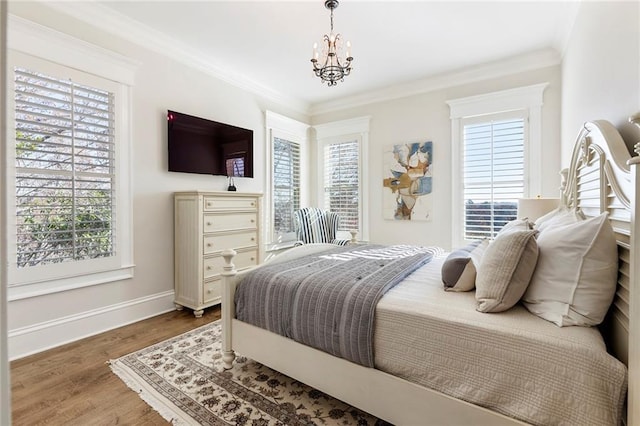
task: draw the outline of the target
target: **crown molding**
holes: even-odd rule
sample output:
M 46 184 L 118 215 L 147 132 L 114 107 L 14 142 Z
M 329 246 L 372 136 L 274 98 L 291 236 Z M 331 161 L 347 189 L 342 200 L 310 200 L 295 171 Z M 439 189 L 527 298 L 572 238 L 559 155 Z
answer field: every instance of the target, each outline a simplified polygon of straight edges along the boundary
M 381 89 L 313 104 L 284 94 L 243 76 L 239 73 L 225 69 L 224 65 L 205 58 L 195 49 L 188 45 L 178 42 L 160 32 L 94 1 L 72 2 L 49 2 L 45 0 L 36 0 L 42 5 L 89 24 L 101 30 L 160 54 L 171 58 L 229 84 L 297 112 L 310 116 L 357 107 L 364 105 L 407 97 L 449 87 L 500 77 L 507 75 L 555 65 L 561 63 L 561 56 L 556 50 L 551 48 L 492 62 L 451 71 L 417 80 L 397 84 Z
M 170 37 L 129 17 L 93 1 L 73 2 L 49 2 L 45 0 L 37 0 L 42 5 L 79 20 L 108 33 L 170 58 L 198 70 L 238 88 L 265 98 L 271 101 L 307 115 L 310 109 L 310 104 L 283 94 L 243 76 L 237 72 L 225 69 L 223 65 L 202 57 L 201 53 L 187 44 L 181 43 Z
M 398 84 L 383 89 L 312 105 L 310 112 L 311 116 L 360 106 L 369 104 L 407 97 L 455 86 L 476 82 L 560 64 L 561 58 L 558 52 L 553 49 L 546 49 L 501 60 L 469 67 L 429 77 L 415 81 Z

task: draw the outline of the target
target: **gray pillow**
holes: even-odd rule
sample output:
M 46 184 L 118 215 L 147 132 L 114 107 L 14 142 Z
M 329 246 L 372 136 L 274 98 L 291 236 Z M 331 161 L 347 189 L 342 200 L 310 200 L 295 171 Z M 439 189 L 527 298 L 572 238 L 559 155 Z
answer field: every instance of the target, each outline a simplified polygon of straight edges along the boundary
M 476 283 L 476 310 L 483 312 L 501 312 L 509 309 L 517 303 L 526 291 L 536 266 L 538 255 L 538 248 L 536 240 L 537 230 L 524 230 L 514 227 L 513 229 L 500 233 L 487 249 L 477 272 Z
M 452 252 L 447 258 L 442 266 L 441 273 L 445 291 L 469 291 L 474 289 L 477 268 L 487 247 L 489 244 L 488 240 L 477 240 L 464 247 Z

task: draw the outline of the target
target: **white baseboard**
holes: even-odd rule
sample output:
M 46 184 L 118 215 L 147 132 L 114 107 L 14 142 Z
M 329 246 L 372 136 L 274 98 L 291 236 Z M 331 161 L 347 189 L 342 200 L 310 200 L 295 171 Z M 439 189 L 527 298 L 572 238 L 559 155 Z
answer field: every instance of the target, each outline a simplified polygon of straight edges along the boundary
M 108 306 L 12 330 L 8 331 L 8 341 L 9 359 L 14 360 L 75 341 L 167 312 L 174 310 L 174 291 L 172 290 Z

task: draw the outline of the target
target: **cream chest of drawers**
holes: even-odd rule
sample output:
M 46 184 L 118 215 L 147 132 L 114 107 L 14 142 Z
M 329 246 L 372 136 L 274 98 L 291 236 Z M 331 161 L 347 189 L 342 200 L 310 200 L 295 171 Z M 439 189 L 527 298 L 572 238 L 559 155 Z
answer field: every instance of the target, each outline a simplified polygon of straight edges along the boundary
M 234 249 L 239 254 L 233 259 L 237 270 L 241 270 L 258 264 L 260 257 L 260 194 L 227 192 L 213 192 L 195 191 L 174 193 L 175 287 L 175 305 L 179 310 L 185 307 L 193 309 L 196 317 L 202 316 L 203 309 L 221 302 L 221 274 L 224 261 L 220 253 L 225 249 Z

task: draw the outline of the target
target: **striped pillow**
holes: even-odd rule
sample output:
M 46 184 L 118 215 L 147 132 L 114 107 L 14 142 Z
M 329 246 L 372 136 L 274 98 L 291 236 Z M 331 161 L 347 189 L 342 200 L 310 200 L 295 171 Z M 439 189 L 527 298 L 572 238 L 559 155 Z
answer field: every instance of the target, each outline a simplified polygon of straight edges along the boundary
M 320 209 L 312 207 L 308 207 L 295 212 L 297 230 L 297 238 L 306 244 L 311 243 L 334 243 L 336 233 L 339 226 L 339 216 L 337 213 L 324 211 Z

